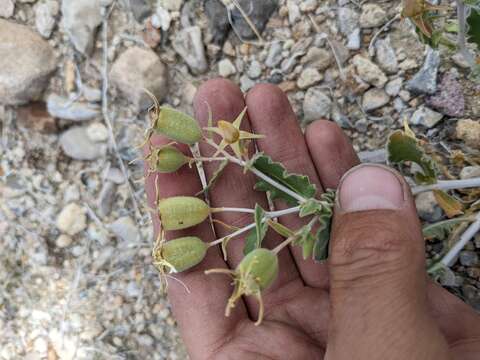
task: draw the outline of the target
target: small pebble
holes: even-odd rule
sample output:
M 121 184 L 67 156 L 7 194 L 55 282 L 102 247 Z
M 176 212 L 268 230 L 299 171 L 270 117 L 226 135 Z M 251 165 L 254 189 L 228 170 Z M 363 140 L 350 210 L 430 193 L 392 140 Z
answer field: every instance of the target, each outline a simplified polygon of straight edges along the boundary
M 61 210 L 57 217 L 56 224 L 57 228 L 68 235 L 72 236 L 82 231 L 86 228 L 87 224 L 86 225 L 87 219 L 86 214 L 84 208 L 75 203 L 70 203 Z

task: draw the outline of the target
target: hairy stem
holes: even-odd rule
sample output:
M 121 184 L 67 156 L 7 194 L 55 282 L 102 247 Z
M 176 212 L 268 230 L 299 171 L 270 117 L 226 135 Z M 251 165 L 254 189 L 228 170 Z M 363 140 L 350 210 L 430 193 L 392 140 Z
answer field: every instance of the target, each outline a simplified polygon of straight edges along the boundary
M 258 177 L 285 193 L 292 197 L 301 203 L 308 201 L 304 197 L 293 191 L 289 189 L 275 180 L 271 178 L 257 169 L 253 167 L 248 167 L 246 168 Z M 213 147 L 227 159 L 231 162 L 243 167 L 247 166 L 246 162 L 231 155 L 224 150 L 219 148 L 219 147 L 216 143 L 209 139 L 206 139 L 206 142 Z
M 476 216 L 476 220 L 470 225 L 455 244 L 442 259 L 440 263 L 448 267 L 452 265 L 456 258 L 459 253 L 465 246 L 480 230 L 480 211 Z
M 412 193 L 415 195 L 424 192 L 434 190 L 441 190 L 460 189 L 478 187 L 480 187 L 480 178 L 471 178 L 473 179 L 451 180 L 441 180 L 434 184 L 428 185 L 422 185 L 416 186 L 412 188 Z

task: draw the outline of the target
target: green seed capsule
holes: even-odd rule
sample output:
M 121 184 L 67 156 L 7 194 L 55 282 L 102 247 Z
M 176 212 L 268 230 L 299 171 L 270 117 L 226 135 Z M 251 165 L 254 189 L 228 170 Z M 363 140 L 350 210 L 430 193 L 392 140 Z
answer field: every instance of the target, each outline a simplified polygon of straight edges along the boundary
M 158 208 L 162 225 L 165 230 L 178 230 L 187 228 L 198 224 L 204 221 L 208 216 L 210 212 L 209 206 L 202 200 L 195 197 L 180 196 L 163 199 L 159 201 Z
M 208 245 L 199 238 L 197 237 L 190 236 L 188 237 L 183 237 L 168 241 L 162 245 L 160 257 L 173 268 L 172 271 L 177 272 L 181 272 L 189 269 L 200 263 L 204 258 L 208 249 Z
M 278 257 L 273 251 L 263 248 L 259 248 L 246 255 L 237 267 L 236 271 L 241 279 L 246 283 L 245 294 L 249 295 L 267 288 L 271 285 L 278 275 Z
M 185 155 L 176 148 L 172 146 L 164 146 L 164 147 L 154 150 L 149 158 L 150 165 L 150 169 L 154 170 L 161 173 L 171 173 L 176 171 L 188 162 L 189 160 Z
M 226 269 L 214 269 L 206 271 L 207 274 L 216 273 L 228 274 L 233 278 L 235 287 L 233 292 L 226 305 L 225 315 L 228 316 L 238 300 L 244 295 L 256 297 L 259 303 L 259 310 L 257 322 L 254 325 L 258 325 L 262 322 L 264 310 L 261 292 L 270 286 L 275 280 L 278 274 L 279 268 L 277 253 L 267 249 L 259 248 L 246 255 L 234 271 Z
M 191 117 L 183 113 L 168 107 L 162 107 L 157 119 L 154 124 L 154 129 L 171 139 L 186 144 L 191 145 L 200 141 L 202 134 L 199 124 Z

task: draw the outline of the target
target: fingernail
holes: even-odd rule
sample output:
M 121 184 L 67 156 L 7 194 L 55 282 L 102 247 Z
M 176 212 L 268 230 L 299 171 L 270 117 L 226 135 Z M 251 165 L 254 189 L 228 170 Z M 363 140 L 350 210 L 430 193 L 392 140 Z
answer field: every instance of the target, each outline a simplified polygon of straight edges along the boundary
M 375 165 L 359 165 L 346 173 L 340 183 L 338 199 L 341 209 L 347 212 L 352 212 L 365 210 L 388 209 L 398 209 L 402 207 L 404 200 L 404 196 L 403 185 L 394 173 L 386 167 Z

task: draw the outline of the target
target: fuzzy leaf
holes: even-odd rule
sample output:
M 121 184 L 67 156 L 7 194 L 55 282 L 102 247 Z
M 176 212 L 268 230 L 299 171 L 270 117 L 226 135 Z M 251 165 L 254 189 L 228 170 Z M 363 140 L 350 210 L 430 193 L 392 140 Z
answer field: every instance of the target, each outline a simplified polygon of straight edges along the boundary
M 476 8 L 472 8 L 470 14 L 467 19 L 468 27 L 468 41 L 475 44 L 480 48 L 480 9 Z M 480 8 L 480 4 L 477 3 L 476 6 Z
M 294 232 L 287 227 L 277 222 L 270 219 L 268 221 L 267 219 L 267 224 L 276 232 L 280 235 L 286 238 L 287 238 L 294 235 Z
M 328 219 L 323 225 L 317 232 L 313 252 L 313 259 L 320 262 L 324 261 L 328 258 L 328 254 L 330 235 L 331 219 Z
M 442 190 L 433 190 L 434 195 L 436 200 L 438 204 L 444 211 L 448 218 L 451 218 L 455 216 L 463 214 L 463 207 L 462 203 Z
M 455 226 L 460 224 L 464 222 L 469 222 L 472 220 L 466 217 L 462 217 L 460 218 L 450 219 L 427 225 L 423 227 L 422 231 L 424 238 L 429 239 L 433 239 L 444 240 L 453 229 Z
M 388 156 L 389 162 L 399 164 L 405 161 L 410 161 L 414 162 L 420 166 L 423 172 L 424 173 L 419 172 L 415 173 L 415 179 L 417 183 L 424 184 L 431 184 L 436 182 L 436 174 L 437 172 L 435 163 L 424 151 L 419 144 L 417 139 L 413 137 L 407 132 L 397 130 L 390 135 L 387 146 Z
M 293 241 L 293 245 L 301 246 L 302 250 L 303 258 L 306 259 L 312 256 L 314 245 L 316 240 L 312 232 L 312 225 L 310 224 L 305 225 L 296 232 L 297 238 Z
M 253 162 L 253 167 L 260 171 L 284 186 L 306 198 L 311 198 L 315 195 L 316 191 L 315 185 L 311 183 L 308 177 L 304 175 L 289 174 L 281 163 L 275 162 L 268 156 L 261 154 L 255 158 Z M 255 185 L 255 189 L 261 191 L 269 191 L 272 199 L 282 199 L 292 206 L 297 205 L 298 201 L 283 191 L 279 190 L 263 180 L 259 180 Z
M 309 199 L 300 206 L 299 216 L 303 217 L 315 214 L 328 218 L 332 215 L 332 209 L 334 204 L 335 196 L 335 190 L 328 190 L 324 193 L 322 193 L 319 200 L 313 198 Z
M 249 232 L 246 238 L 244 250 L 244 254 L 246 255 L 252 251 L 256 249 L 261 247 L 261 243 L 265 236 L 267 232 L 268 228 L 268 224 L 265 222 L 263 220 L 265 213 L 263 209 L 256 203 L 254 217 L 256 227 Z

